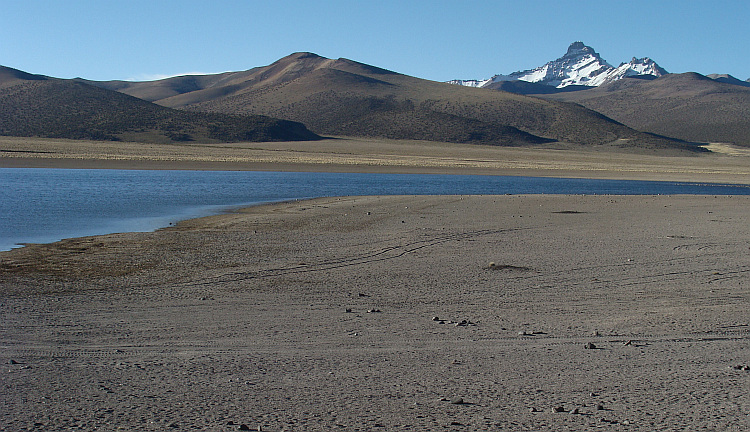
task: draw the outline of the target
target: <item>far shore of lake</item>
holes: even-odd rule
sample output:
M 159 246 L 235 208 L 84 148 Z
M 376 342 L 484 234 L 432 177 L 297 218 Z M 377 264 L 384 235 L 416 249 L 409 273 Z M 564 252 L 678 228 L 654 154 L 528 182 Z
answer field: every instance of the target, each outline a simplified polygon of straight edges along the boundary
M 154 144 L 6 137 L 0 137 L 0 168 L 137 169 L 344 172 L 452 174 L 501 175 L 634 180 L 651 180 L 750 184 L 750 149 L 734 146 L 713 144 L 707 147 L 713 152 L 705 154 L 677 154 L 642 150 L 637 153 L 617 149 L 569 147 L 565 148 L 528 148 L 485 146 L 479 145 L 355 138 L 338 138 L 315 142 L 245 143 L 205 144 Z

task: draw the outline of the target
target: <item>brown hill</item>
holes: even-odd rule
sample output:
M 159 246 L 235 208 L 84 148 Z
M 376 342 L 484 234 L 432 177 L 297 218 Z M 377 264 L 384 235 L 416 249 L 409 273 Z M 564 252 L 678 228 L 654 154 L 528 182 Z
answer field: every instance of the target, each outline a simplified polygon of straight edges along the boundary
M 46 80 L 50 78 L 42 75 L 35 75 L 28 73 L 15 69 L 3 66 L 0 66 L 0 88 L 6 87 L 23 81 L 27 81 Z
M 695 73 L 668 74 L 653 80 L 644 80 L 627 78 L 601 87 L 583 91 L 550 95 L 537 95 L 544 98 L 578 103 L 636 129 L 674 137 L 689 141 L 733 143 L 737 145 L 750 146 L 750 88 L 711 78 Z
M 153 82 L 125 83 L 110 82 L 97 84 L 152 101 L 165 106 L 195 111 L 240 114 L 261 114 L 302 122 L 318 134 L 433 140 L 449 142 L 468 142 L 498 145 L 535 145 L 552 141 L 592 145 L 614 145 L 631 148 L 663 148 L 697 150 L 695 145 L 639 132 L 580 106 L 485 89 L 477 89 L 419 79 L 345 59 L 332 60 L 309 53 L 296 53 L 267 66 L 239 72 L 197 77 L 178 77 Z
M 300 123 L 260 116 L 237 116 L 214 113 L 189 112 L 168 108 L 117 92 L 71 80 L 64 80 L 29 74 L 9 68 L 1 68 L 0 73 L 0 135 L 80 139 L 138 141 L 147 142 L 177 142 L 186 141 L 209 142 L 304 140 L 320 139 Z

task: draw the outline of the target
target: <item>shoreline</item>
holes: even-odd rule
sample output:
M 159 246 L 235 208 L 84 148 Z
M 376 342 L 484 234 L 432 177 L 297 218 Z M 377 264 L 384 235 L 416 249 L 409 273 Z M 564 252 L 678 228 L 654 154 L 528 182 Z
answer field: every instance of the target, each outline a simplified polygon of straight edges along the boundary
M 6 387 L 4 427 L 12 431 L 41 426 L 50 429 L 180 428 L 219 431 L 237 430 L 240 424 L 263 430 L 323 430 L 349 428 L 425 431 L 462 428 L 474 430 L 590 430 L 604 425 L 641 432 L 683 425 L 706 430 L 739 430 L 748 426 L 747 366 L 750 353 L 750 273 L 747 262 L 749 196 L 641 196 L 503 195 L 499 196 L 375 196 L 324 198 L 251 207 L 225 214 L 188 220 L 156 232 L 113 234 L 35 246 L 0 255 L 0 332 L 3 342 L 0 361 L 7 369 L 0 381 Z

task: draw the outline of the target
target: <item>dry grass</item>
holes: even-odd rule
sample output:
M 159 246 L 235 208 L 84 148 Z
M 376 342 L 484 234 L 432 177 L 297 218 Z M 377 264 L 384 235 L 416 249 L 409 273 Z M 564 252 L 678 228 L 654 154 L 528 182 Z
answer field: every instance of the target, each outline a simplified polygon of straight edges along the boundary
M 382 172 L 519 175 L 601 178 L 750 183 L 750 155 L 737 151 L 728 155 L 730 147 L 713 144 L 711 150 L 724 149 L 724 153 L 711 153 L 699 156 L 681 156 L 638 154 L 570 148 L 565 150 L 520 148 L 454 144 L 433 142 L 343 138 L 311 142 L 155 145 L 151 144 L 0 137 L 0 167 L 57 167 L 80 168 L 168 169 L 265 170 L 298 171 Z

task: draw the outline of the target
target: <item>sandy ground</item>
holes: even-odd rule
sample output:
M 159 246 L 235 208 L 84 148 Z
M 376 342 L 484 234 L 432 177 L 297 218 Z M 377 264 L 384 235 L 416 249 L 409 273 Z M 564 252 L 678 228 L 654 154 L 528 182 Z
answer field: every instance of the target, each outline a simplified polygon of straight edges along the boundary
M 356 430 L 461 431 L 485 430 L 750 431 L 750 362 L 750 197 L 676 196 L 465 196 L 461 197 L 371 197 L 333 198 L 256 207 L 230 214 L 190 221 L 152 233 L 119 234 L 63 241 L 0 253 L 0 411 L 0 430 L 242 430 Z
M 712 153 L 699 155 L 642 152 L 638 154 L 618 152 L 612 149 L 571 147 L 566 149 L 520 148 L 452 144 L 418 141 L 398 141 L 344 138 L 312 142 L 157 145 L 149 144 L 0 137 L 0 167 L 106 168 L 135 169 L 263 170 L 286 171 L 367 172 L 465 174 L 511 175 L 649 180 L 702 181 L 750 184 L 750 149 L 720 144 L 708 146 Z

